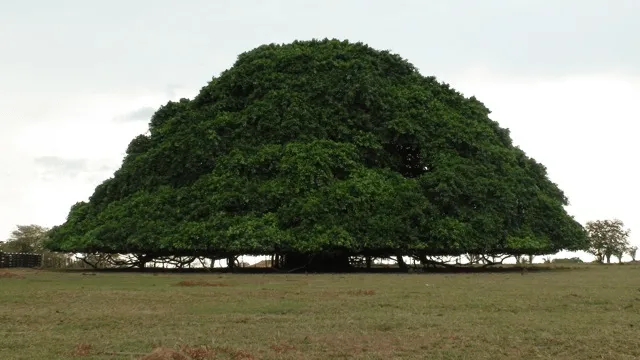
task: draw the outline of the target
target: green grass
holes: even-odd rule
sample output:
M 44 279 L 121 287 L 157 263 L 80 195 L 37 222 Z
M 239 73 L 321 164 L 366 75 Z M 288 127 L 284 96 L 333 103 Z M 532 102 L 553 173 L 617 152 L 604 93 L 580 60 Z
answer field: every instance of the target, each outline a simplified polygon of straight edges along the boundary
M 135 359 L 159 346 L 173 348 L 190 345 L 192 355 L 196 347 L 207 346 L 201 358 L 238 359 L 610 359 L 640 359 L 640 267 L 636 265 L 585 265 L 575 269 L 521 273 L 441 274 L 251 275 L 100 273 L 93 277 L 77 272 L 58 272 L 0 269 L 0 359 Z M 177 286 L 182 282 L 206 282 L 209 286 Z M 172 359 L 158 355 L 147 359 Z

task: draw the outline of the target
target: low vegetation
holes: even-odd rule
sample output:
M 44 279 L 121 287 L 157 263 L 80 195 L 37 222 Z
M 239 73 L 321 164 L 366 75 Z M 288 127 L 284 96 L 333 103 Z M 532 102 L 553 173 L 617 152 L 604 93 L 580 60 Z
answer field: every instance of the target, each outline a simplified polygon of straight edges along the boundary
M 384 359 L 396 358 L 417 359 L 640 359 L 640 284 L 637 280 L 640 265 L 547 264 L 531 268 L 527 271 L 456 274 L 402 274 L 270 275 L 146 273 L 98 272 L 92 277 L 81 271 L 63 272 L 7 269 L 11 276 L 0 276 L 0 358 L 4 360 L 67 359 Z

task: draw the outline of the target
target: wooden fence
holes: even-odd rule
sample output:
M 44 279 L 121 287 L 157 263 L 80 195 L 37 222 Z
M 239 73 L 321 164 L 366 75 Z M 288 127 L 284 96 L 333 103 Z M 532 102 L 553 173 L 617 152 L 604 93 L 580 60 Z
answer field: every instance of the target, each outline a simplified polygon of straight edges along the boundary
M 0 268 L 29 268 L 40 267 L 42 264 L 42 255 L 38 254 L 18 253 L 6 253 L 0 252 Z

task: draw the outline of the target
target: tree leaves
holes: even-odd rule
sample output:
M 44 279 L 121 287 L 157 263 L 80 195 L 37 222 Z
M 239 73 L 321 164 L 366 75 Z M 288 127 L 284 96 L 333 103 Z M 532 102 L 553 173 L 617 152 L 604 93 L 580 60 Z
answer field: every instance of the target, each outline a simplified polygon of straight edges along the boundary
M 10 238 L 3 242 L 0 242 L 0 251 L 22 253 L 39 253 L 43 251 L 43 245 L 47 240 L 47 235 L 48 229 L 41 226 L 32 224 L 33 225 L 18 225 L 16 230 L 12 231 Z
M 348 253 L 459 255 L 463 253 L 539 254 L 586 247 L 585 231 L 564 210 L 567 200 L 561 190 L 548 179 L 545 168 L 512 144 L 508 132 L 488 117 L 490 111 L 475 98 L 467 98 L 433 77 L 422 77 L 413 66 L 399 56 L 358 43 L 330 40 L 318 40 L 281 45 L 265 45 L 240 55 L 234 66 L 207 84 L 193 100 L 184 99 L 161 106 L 150 121 L 149 134 L 132 140 L 120 170 L 98 187 L 88 203 L 74 205 L 65 223 L 53 229 L 49 248 L 68 251 L 135 252 L 157 254 L 205 254 L 308 253 L 339 250 Z
M 630 231 L 624 228 L 624 223 L 617 218 L 612 220 L 600 220 L 587 222 L 586 227 L 589 239 L 589 252 L 596 256 L 598 261 L 603 262 L 606 258 L 606 262 L 610 262 L 610 257 L 613 255 L 621 259 L 622 255 L 629 250 L 629 243 L 628 238 Z M 631 257 L 636 257 L 635 254 Z

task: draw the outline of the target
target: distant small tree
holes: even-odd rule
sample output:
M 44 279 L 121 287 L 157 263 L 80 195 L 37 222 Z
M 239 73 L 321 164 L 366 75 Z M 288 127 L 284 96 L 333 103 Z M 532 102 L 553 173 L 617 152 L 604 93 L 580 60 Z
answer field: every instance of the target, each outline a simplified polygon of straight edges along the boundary
M 31 224 L 33 225 L 18 225 L 16 230 L 13 231 L 8 239 L 0 244 L 0 250 L 5 252 L 28 253 L 41 253 L 43 250 L 43 243 L 47 237 L 47 233 L 49 229 L 41 226 Z
M 533 264 L 534 255 L 518 255 L 516 257 L 515 255 L 516 263 L 519 264 Z
M 586 227 L 589 239 L 589 247 L 588 251 L 592 254 L 596 256 L 598 262 L 603 263 L 606 259 L 606 263 L 610 263 L 611 255 L 615 256 L 623 254 L 629 246 L 628 239 L 630 231 L 624 228 L 624 224 L 621 220 L 615 219 L 613 220 L 600 220 L 587 222 Z
M 633 262 L 637 261 L 636 260 L 636 256 L 638 249 L 638 247 L 636 246 L 630 246 L 628 249 L 628 253 L 631 257 Z
M 618 259 L 618 263 L 622 264 L 622 258 L 625 254 L 627 252 L 627 248 L 617 247 L 619 248 L 614 249 L 612 254 Z
M 70 254 L 60 253 L 54 253 L 47 250 L 44 245 L 48 238 L 49 229 L 39 225 L 32 224 L 30 225 L 17 225 L 17 229 L 13 231 L 8 239 L 0 243 L 0 251 L 10 253 L 31 253 L 44 255 L 42 266 L 51 267 L 64 267 L 69 265 Z

